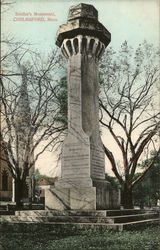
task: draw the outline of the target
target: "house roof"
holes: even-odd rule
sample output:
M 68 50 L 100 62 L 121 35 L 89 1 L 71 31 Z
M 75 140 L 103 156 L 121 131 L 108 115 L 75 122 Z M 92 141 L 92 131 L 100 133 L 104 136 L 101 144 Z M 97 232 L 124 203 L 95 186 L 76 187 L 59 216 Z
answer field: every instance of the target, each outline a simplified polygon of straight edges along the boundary
M 37 182 L 37 186 L 50 185 L 54 185 L 56 180 L 56 178 L 46 178 L 48 179 L 43 178 Z

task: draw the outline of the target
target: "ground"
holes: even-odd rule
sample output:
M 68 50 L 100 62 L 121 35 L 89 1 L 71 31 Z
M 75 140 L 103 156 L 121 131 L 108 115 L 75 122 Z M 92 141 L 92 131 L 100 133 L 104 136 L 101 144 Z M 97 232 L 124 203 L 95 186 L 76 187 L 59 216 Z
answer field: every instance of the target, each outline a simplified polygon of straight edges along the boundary
M 118 250 L 146 250 L 160 250 L 160 226 L 149 226 L 149 227 L 142 229 L 130 231 L 117 232 L 111 231 L 89 231 L 91 230 L 83 231 L 75 231 L 70 232 L 59 230 L 55 230 L 49 231 L 44 232 L 42 228 L 35 232 L 31 232 L 33 231 L 23 233 L 21 232 L 10 232 L 6 233 L 1 236 L 2 248 L 0 245 L 0 249 L 7 250 L 55 250 Z

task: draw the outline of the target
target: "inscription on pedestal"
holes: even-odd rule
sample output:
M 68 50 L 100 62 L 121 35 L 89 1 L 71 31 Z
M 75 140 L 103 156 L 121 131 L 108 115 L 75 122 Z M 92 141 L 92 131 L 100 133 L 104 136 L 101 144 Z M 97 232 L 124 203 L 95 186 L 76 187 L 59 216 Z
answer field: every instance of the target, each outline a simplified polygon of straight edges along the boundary
M 104 158 L 104 153 L 101 147 L 99 146 L 97 146 L 91 145 L 91 175 L 93 179 L 103 179 L 105 178 L 104 163 L 105 165 Z
M 65 143 L 65 145 L 62 156 L 62 178 L 71 178 L 76 177 L 80 178 L 85 177 L 89 177 L 90 175 L 90 154 L 89 145 L 87 145 L 81 141 L 79 141 L 75 143 Z

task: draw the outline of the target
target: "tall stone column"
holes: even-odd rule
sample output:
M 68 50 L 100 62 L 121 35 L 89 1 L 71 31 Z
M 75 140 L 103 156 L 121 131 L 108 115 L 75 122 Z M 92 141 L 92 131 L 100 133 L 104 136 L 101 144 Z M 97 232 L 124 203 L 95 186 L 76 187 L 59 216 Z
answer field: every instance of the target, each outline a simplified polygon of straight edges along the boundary
M 87 209 L 106 208 L 111 206 L 113 195 L 112 189 L 109 183 L 105 181 L 105 172 L 104 153 L 99 131 L 99 101 L 98 97 L 99 93 L 98 64 L 100 58 L 104 52 L 111 39 L 111 35 L 103 25 L 98 20 L 98 12 L 92 5 L 84 4 L 80 4 L 70 8 L 67 24 L 61 25 L 58 31 L 56 44 L 61 48 L 63 54 L 68 62 L 68 134 L 64 141 L 62 152 L 62 160 L 61 167 L 62 177 L 55 185 L 56 188 L 51 192 L 46 190 L 46 205 L 51 208 L 64 209 Z
M 99 109 L 98 96 L 99 92 L 98 81 L 98 61 L 104 50 L 105 46 L 99 39 L 88 35 L 78 35 L 71 39 L 65 39 L 61 45 L 62 51 L 68 61 L 68 135 L 64 142 L 62 156 L 62 177 L 63 187 L 65 182 L 65 186 L 67 187 L 73 184 L 77 185 L 80 187 L 89 187 L 93 186 L 92 179 L 105 179 L 104 162 L 104 154 L 99 133 Z

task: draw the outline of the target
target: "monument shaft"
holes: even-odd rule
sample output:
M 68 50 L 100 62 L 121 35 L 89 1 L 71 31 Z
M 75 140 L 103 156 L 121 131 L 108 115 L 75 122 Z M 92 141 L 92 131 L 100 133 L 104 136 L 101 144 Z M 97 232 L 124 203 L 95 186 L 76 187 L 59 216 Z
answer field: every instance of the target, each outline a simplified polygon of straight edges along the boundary
M 61 47 L 62 51 L 68 62 L 68 75 L 67 79 L 68 85 L 68 134 L 64 141 L 62 150 L 61 173 L 61 178 L 55 184 L 55 189 L 46 191 L 46 208 L 62 210 L 67 209 L 104 209 L 118 206 L 118 194 L 105 179 L 105 169 L 104 154 L 99 131 L 99 105 L 98 62 L 110 40 L 111 36 L 107 30 L 98 20 L 98 12 L 92 5 L 84 4 L 80 4 L 70 8 L 67 24 L 61 25 L 58 31 L 56 44 Z
M 85 181 L 85 187 L 89 186 L 89 187 L 93 186 L 91 179 L 105 179 L 104 160 L 104 154 L 99 133 L 99 104 L 98 97 L 99 93 L 98 80 L 98 60 L 104 50 L 104 45 L 97 39 L 93 37 L 79 35 L 72 39 L 65 39 L 62 45 L 62 51 L 68 61 L 68 135 L 63 145 L 62 162 L 62 178 L 68 178 L 65 180 L 72 183 L 84 186 Z

